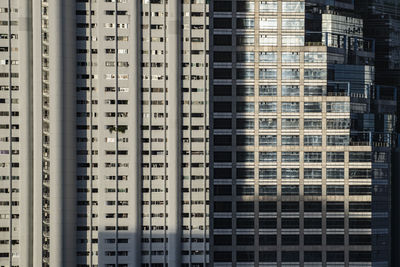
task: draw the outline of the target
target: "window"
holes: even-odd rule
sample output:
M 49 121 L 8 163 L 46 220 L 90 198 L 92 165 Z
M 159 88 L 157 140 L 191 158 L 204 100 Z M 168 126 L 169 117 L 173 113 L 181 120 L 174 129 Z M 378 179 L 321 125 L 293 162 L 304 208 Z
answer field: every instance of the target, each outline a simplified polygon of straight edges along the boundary
M 303 2 L 282 2 L 282 12 L 287 13 L 301 13 L 305 11 L 305 3 Z
M 347 135 L 328 135 L 327 138 L 327 145 L 330 146 L 348 146 L 349 144 L 349 136 Z
M 318 251 L 304 251 L 304 261 L 307 262 L 321 262 L 322 260 L 322 252 Z
M 262 130 L 269 129 L 267 130 L 276 129 L 277 127 L 277 121 L 276 119 L 272 119 L 260 118 L 259 121 L 259 129 L 264 129 Z
M 236 95 L 239 96 L 254 96 L 254 86 L 252 85 L 237 85 L 236 88 Z M 215 91 L 215 85 L 214 87 L 214 93 Z M 214 94 L 215 96 L 215 93 Z
M 326 60 L 327 53 L 325 52 L 305 52 L 304 57 L 304 62 L 307 63 L 325 63 L 327 59 Z
M 326 69 L 304 69 L 304 79 L 307 80 L 326 80 L 327 78 L 327 73 Z
M 327 112 L 338 113 L 345 113 L 350 112 L 350 103 L 348 102 L 327 102 Z
M 304 195 L 307 196 L 321 196 L 322 192 L 322 188 L 321 185 L 304 185 Z
M 236 238 L 237 241 L 236 245 L 254 245 L 254 235 L 237 235 Z
M 217 201 L 215 202 L 214 203 L 214 212 L 231 212 L 232 210 L 232 202 L 226 201 L 228 202 L 221 202 Z
M 324 86 L 315 86 L 305 85 L 304 88 L 304 96 L 322 96 L 326 94 L 325 92 L 326 90 Z
M 299 212 L 299 202 L 293 202 L 283 201 L 281 205 L 281 208 L 282 212 Z
M 298 246 L 299 244 L 299 235 L 283 235 L 281 236 L 282 244 L 283 245 L 291 245 Z
M 277 225 L 277 223 L 276 218 L 259 218 L 259 228 L 262 229 L 276 229 Z
M 219 68 L 214 68 L 214 78 L 217 79 L 227 79 L 231 80 L 232 78 L 232 71 L 231 69 Z
M 319 102 L 305 102 L 304 105 L 304 112 L 312 112 L 316 113 L 318 112 L 322 112 L 322 104 Z
M 215 135 L 214 138 L 214 145 L 217 146 L 231 146 L 232 144 L 232 136 L 230 135 Z
M 260 69 L 259 72 L 259 79 L 262 80 L 273 80 L 277 78 L 277 69 Z
M 214 102 L 214 112 L 219 112 L 228 113 L 232 112 L 232 102 Z
M 254 162 L 254 152 L 237 152 L 236 157 L 236 161 L 239 162 Z
M 327 152 L 327 162 L 344 162 L 344 152 Z M 352 153 L 351 151 L 350 154 Z M 351 160 L 350 161 L 351 163 Z
M 321 218 L 304 218 L 304 228 L 307 229 L 320 229 L 322 225 L 322 221 Z
M 300 59 L 299 54 L 299 52 L 282 52 L 282 63 L 299 63 Z
M 254 2 L 246 1 L 238 1 L 237 4 L 237 12 L 254 12 Z
M 254 112 L 254 103 L 248 102 L 237 102 L 236 108 L 237 112 L 245 112 L 243 113 L 250 112 Z
M 236 25 L 237 29 L 254 29 L 254 19 L 252 18 L 239 18 L 237 19 L 237 23 Z
M 305 135 L 304 138 L 304 146 L 322 146 L 322 136 L 320 135 Z
M 371 212 L 371 203 L 369 202 L 351 202 L 350 200 L 349 205 L 349 211 L 352 212 Z
M 259 25 L 261 30 L 267 29 L 265 30 L 276 30 L 277 28 L 277 18 L 275 17 L 260 17 Z
M 344 169 L 342 168 L 327 168 L 326 171 L 326 178 L 329 179 L 344 179 Z
M 259 112 L 262 113 L 275 113 L 277 110 L 277 103 L 275 102 L 259 102 Z
M 230 235 L 214 235 L 214 245 L 225 246 L 233 245 L 232 244 L 232 236 Z
M 232 39 L 230 35 L 215 35 L 213 36 L 214 40 L 214 45 L 223 46 L 231 46 L 232 44 Z M 214 52 L 214 61 L 217 62 L 230 62 L 232 58 L 232 53 L 230 52 L 225 52 L 217 51 L 219 52 Z
M 276 96 L 277 94 L 277 86 L 275 85 L 259 85 L 259 95 L 262 96 Z
M 299 162 L 299 152 L 282 152 L 282 162 Z
M 259 52 L 259 61 L 263 63 L 273 63 L 277 62 L 277 52 Z
M 236 195 L 240 196 L 249 195 L 254 195 L 254 186 L 252 185 L 237 185 L 236 188 Z
M 214 85 L 214 96 L 231 96 L 232 94 L 232 89 L 231 85 Z
M 259 188 L 259 195 L 262 196 L 276 196 L 277 194 L 277 187 L 274 185 L 260 185 Z
M 231 12 L 232 10 L 232 2 L 230 1 L 213 1 L 214 5 L 214 11 L 217 12 Z
M 236 122 L 236 128 L 239 129 L 254 129 L 254 120 L 252 119 L 237 119 Z M 232 128 L 231 127 L 230 125 L 228 129 Z M 215 123 L 215 120 L 214 121 Z
M 282 168 L 281 171 L 281 178 L 284 179 L 299 179 L 299 169 L 295 168 Z
M 215 251 L 214 254 L 214 261 L 217 262 L 231 262 L 232 260 L 232 252 L 230 251 Z M 217 1 L 216 3 L 218 3 Z
M 327 245 L 343 245 L 344 243 L 344 236 L 342 235 L 337 234 L 337 235 L 332 234 L 328 234 L 327 237 Z
M 259 162 L 276 162 L 277 158 L 277 153 L 275 152 L 259 152 Z
M 259 5 L 260 12 L 277 12 L 277 7 L 278 9 L 277 2 L 275 1 L 261 1 Z
M 263 34 L 260 34 L 259 37 L 259 44 L 262 46 L 276 46 L 277 44 L 277 35 L 273 35 L 271 34 L 267 35 Z
M 344 195 L 344 186 L 342 185 L 327 185 L 327 195 L 331 195 L 342 196 Z
M 282 80 L 298 80 L 300 77 L 300 70 L 298 69 L 282 69 Z
M 219 196 L 231 196 L 232 194 L 232 190 L 231 185 L 215 185 L 214 188 L 214 195 Z
M 254 62 L 254 52 L 237 52 L 237 62 Z M 253 73 L 253 76 L 254 78 L 254 74 Z M 254 73 L 254 69 L 253 72 Z
M 322 210 L 322 203 L 318 201 L 305 201 L 304 204 L 304 212 L 321 212 Z
M 371 160 L 371 152 L 349 152 L 349 161 L 352 162 L 370 162 Z
M 259 212 L 275 212 L 277 211 L 276 202 L 272 201 L 260 201 L 259 204 Z
M 231 29 L 232 27 L 232 19 L 230 18 L 214 18 L 214 28 L 219 29 Z
M 277 244 L 277 239 L 276 235 L 261 235 L 260 233 L 259 238 L 259 244 L 262 245 L 271 245 L 273 246 Z M 268 251 L 260 251 L 260 255 L 266 252 Z M 265 259 L 264 261 L 266 261 Z
M 308 246 L 315 245 L 322 245 L 322 236 L 320 235 L 304 235 L 304 245 L 310 245 Z
M 350 118 L 341 118 L 339 119 L 327 119 L 327 129 L 350 129 L 351 121 L 350 123 Z
M 304 36 L 302 35 L 283 35 L 282 38 L 282 46 L 304 46 Z
M 322 120 L 320 119 L 304 119 L 304 129 L 308 130 L 311 129 L 322 129 Z
M 372 194 L 371 190 L 371 186 L 369 185 L 350 185 L 349 188 L 349 194 L 350 196 L 354 196 L 371 195 Z
M 297 218 L 282 218 L 281 220 L 282 228 L 287 229 L 295 229 L 299 228 L 299 219 Z
M 259 138 L 259 145 L 262 146 L 276 146 L 277 144 L 277 139 L 275 135 L 260 135 Z
M 215 168 L 213 169 L 214 179 L 231 179 L 232 177 L 232 169 L 228 168 Z
M 305 168 L 304 171 L 304 179 L 322 179 L 322 169 L 314 168 Z
M 298 113 L 299 111 L 299 102 L 282 102 L 282 112 L 285 113 Z
M 254 212 L 254 202 L 246 201 L 237 201 L 236 204 L 236 211 L 239 212 Z
M 298 195 L 299 193 L 299 186 L 297 185 L 282 185 L 282 195 Z
M 236 138 L 236 145 L 241 146 L 252 145 L 250 146 L 254 145 L 254 136 L 246 135 L 237 135 Z
M 232 161 L 232 157 L 231 152 L 219 152 L 215 151 L 214 154 L 214 161 L 217 162 L 230 162 Z
M 327 262 L 344 262 L 344 252 L 342 251 L 327 251 Z
M 276 179 L 277 175 L 277 170 L 275 169 L 264 169 L 260 168 L 259 171 L 259 179 Z
M 343 229 L 344 227 L 344 219 L 342 218 L 327 218 L 326 221 L 326 227 L 329 229 Z
M 282 251 L 281 254 L 282 262 L 299 262 L 299 252 L 297 251 Z
M 232 227 L 232 220 L 229 218 L 214 218 L 214 228 L 217 229 L 231 229 Z
M 254 179 L 254 169 L 246 168 L 238 168 L 237 167 L 236 172 L 237 179 Z
M 213 122 L 214 129 L 230 129 L 232 128 L 231 123 L 231 119 L 214 119 L 214 124 Z
M 302 18 L 282 18 L 282 30 L 303 30 L 304 28 L 304 19 Z
M 344 202 L 340 202 L 328 201 L 327 204 L 327 212 L 344 212 Z
M 323 162 L 322 161 L 322 152 L 304 152 L 304 162 L 313 163 Z
M 254 79 L 254 69 L 237 69 L 236 74 L 236 78 L 239 79 L 243 80 Z
M 350 168 L 349 171 L 349 179 L 371 179 L 372 177 L 372 170 L 370 169 L 364 169 L 354 168 Z
M 371 258 L 372 254 L 371 251 L 350 251 L 349 254 L 349 261 L 352 262 L 371 262 Z
M 243 45 L 243 46 L 254 45 L 254 36 L 252 35 L 237 35 L 237 44 L 238 46 Z
M 254 218 L 237 218 L 236 223 L 237 221 L 237 228 L 240 229 L 254 229 Z
M 294 146 L 298 146 L 299 144 L 299 136 L 297 135 L 282 135 L 282 145 Z
M 282 96 L 299 96 L 300 93 L 299 86 L 295 85 L 282 85 Z

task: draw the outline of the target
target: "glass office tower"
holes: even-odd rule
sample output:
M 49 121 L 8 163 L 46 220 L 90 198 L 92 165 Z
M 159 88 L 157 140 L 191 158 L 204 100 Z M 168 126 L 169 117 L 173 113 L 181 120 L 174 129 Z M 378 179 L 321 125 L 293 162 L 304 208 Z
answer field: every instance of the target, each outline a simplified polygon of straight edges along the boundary
M 211 206 L 212 214 L 211 263 L 215 266 L 388 266 L 390 228 L 390 152 L 394 144 L 394 133 L 396 102 L 382 96 L 393 93 L 393 88 L 378 88 L 374 82 L 374 41 L 363 36 L 363 20 L 357 15 L 352 1 L 311 1 L 214 1 L 211 27 L 212 31 L 211 58 L 213 69 L 211 73 L 212 93 L 212 179 Z

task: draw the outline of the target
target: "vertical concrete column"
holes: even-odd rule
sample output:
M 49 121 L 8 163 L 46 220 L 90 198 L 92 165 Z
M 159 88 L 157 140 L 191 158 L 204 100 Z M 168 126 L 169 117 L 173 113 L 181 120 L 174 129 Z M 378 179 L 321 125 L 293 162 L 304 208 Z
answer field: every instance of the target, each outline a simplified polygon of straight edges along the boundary
M 132 124 L 133 134 L 131 140 L 131 147 L 134 149 L 131 154 L 130 165 L 132 169 L 130 181 L 131 180 L 129 192 L 130 198 L 129 202 L 131 206 L 132 218 L 132 255 L 131 261 L 134 266 L 141 266 L 141 224 L 142 218 L 141 213 L 142 199 L 141 186 L 142 188 L 141 161 L 141 101 L 141 21 L 141 6 L 139 1 L 133 1 L 133 4 L 131 12 L 133 14 L 131 23 L 132 25 L 131 30 L 132 42 L 131 42 L 133 54 L 132 62 L 133 70 L 132 68 L 133 79 L 130 92 L 131 98 L 130 102 L 131 104 L 129 114 L 132 114 Z
M 74 65 L 75 59 L 75 5 L 73 1 L 52 0 L 49 4 L 49 44 L 50 72 L 49 76 L 50 86 L 49 92 L 50 96 L 50 266 L 75 266 L 75 211 L 75 182 L 76 178 L 75 171 L 75 133 L 76 129 L 75 120 L 75 69 Z
M 33 265 L 33 187 L 33 127 L 32 122 L 33 118 L 32 113 L 32 92 L 33 88 L 32 75 L 32 37 L 32 4 L 30 0 L 19 1 L 19 16 L 18 20 L 19 24 L 18 30 L 19 42 L 19 55 L 20 67 L 19 76 L 21 97 L 20 98 L 20 123 L 21 127 L 20 132 L 20 162 L 23 162 L 20 171 L 20 226 L 20 265 L 23 267 Z
M 33 265 L 27 265 L 37 267 L 42 266 L 42 186 L 42 108 L 42 85 L 41 40 L 42 35 L 41 24 L 41 0 L 32 0 L 32 18 L 33 34 L 32 38 L 33 42 L 32 46 L 33 68 L 33 94 L 32 98 L 33 114 L 33 193 Z
M 168 166 L 168 195 L 167 193 L 168 205 L 168 262 L 169 266 L 181 266 L 181 225 L 182 221 L 181 214 L 181 35 L 181 0 L 171 0 L 168 2 L 167 35 L 168 41 L 167 45 L 168 57 L 168 80 L 167 84 L 168 90 L 167 94 L 168 104 L 168 117 L 167 146 L 168 154 L 167 158 Z

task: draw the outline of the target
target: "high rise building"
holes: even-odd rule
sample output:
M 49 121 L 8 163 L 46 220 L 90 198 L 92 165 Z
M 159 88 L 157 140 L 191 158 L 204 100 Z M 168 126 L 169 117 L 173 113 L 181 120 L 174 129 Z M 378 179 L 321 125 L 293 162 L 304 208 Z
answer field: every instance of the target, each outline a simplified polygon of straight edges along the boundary
M 395 36 L 398 14 L 377 0 L 363 3 L 346 0 L 213 0 L 70 0 L 0 0 L 0 266 L 154 267 L 259 266 L 388 266 L 391 261 L 392 178 L 397 169 L 390 159 L 395 158 L 397 93 L 396 72 L 386 72 L 387 68 L 396 69 L 397 44 L 391 45 L 390 55 L 382 54 L 387 36 Z M 386 19 L 393 28 L 381 23 L 385 39 L 373 34 L 372 25 L 388 12 Z M 385 58 L 393 59 L 387 66 Z
M 390 203 L 391 151 L 395 144 L 394 136 L 396 116 L 395 88 L 376 85 L 374 71 L 375 53 L 375 40 L 364 37 L 364 22 L 355 9 L 353 1 L 308 1 L 214 1 L 211 26 L 212 36 L 211 51 L 212 75 L 210 80 L 213 86 L 211 127 L 212 141 L 211 179 L 212 185 L 211 262 L 217 266 L 388 266 L 390 262 Z

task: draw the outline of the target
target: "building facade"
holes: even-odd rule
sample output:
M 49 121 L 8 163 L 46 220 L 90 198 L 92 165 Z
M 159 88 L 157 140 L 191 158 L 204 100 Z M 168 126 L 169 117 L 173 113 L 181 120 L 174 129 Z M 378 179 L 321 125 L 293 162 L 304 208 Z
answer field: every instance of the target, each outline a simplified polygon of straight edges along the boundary
M 375 42 L 364 37 L 364 24 L 351 1 L 214 1 L 211 27 L 213 38 L 211 48 L 213 98 L 211 130 L 212 134 L 212 212 L 211 261 L 214 266 L 388 266 L 390 262 L 390 169 L 391 151 L 394 145 L 396 102 L 383 96 L 379 91 L 393 93 L 392 88 L 377 88 L 374 81 Z
M 144 0 L 23 0 L 11 1 L 1 0 L 0 9 L 0 266 L 154 267 L 169 266 L 202 267 L 211 266 L 388 266 L 391 262 L 392 175 L 397 170 L 390 160 L 394 158 L 397 84 L 377 82 L 381 65 L 381 42 L 376 42 L 365 14 L 371 10 L 361 3 L 345 0 L 268 0 L 264 1 Z

